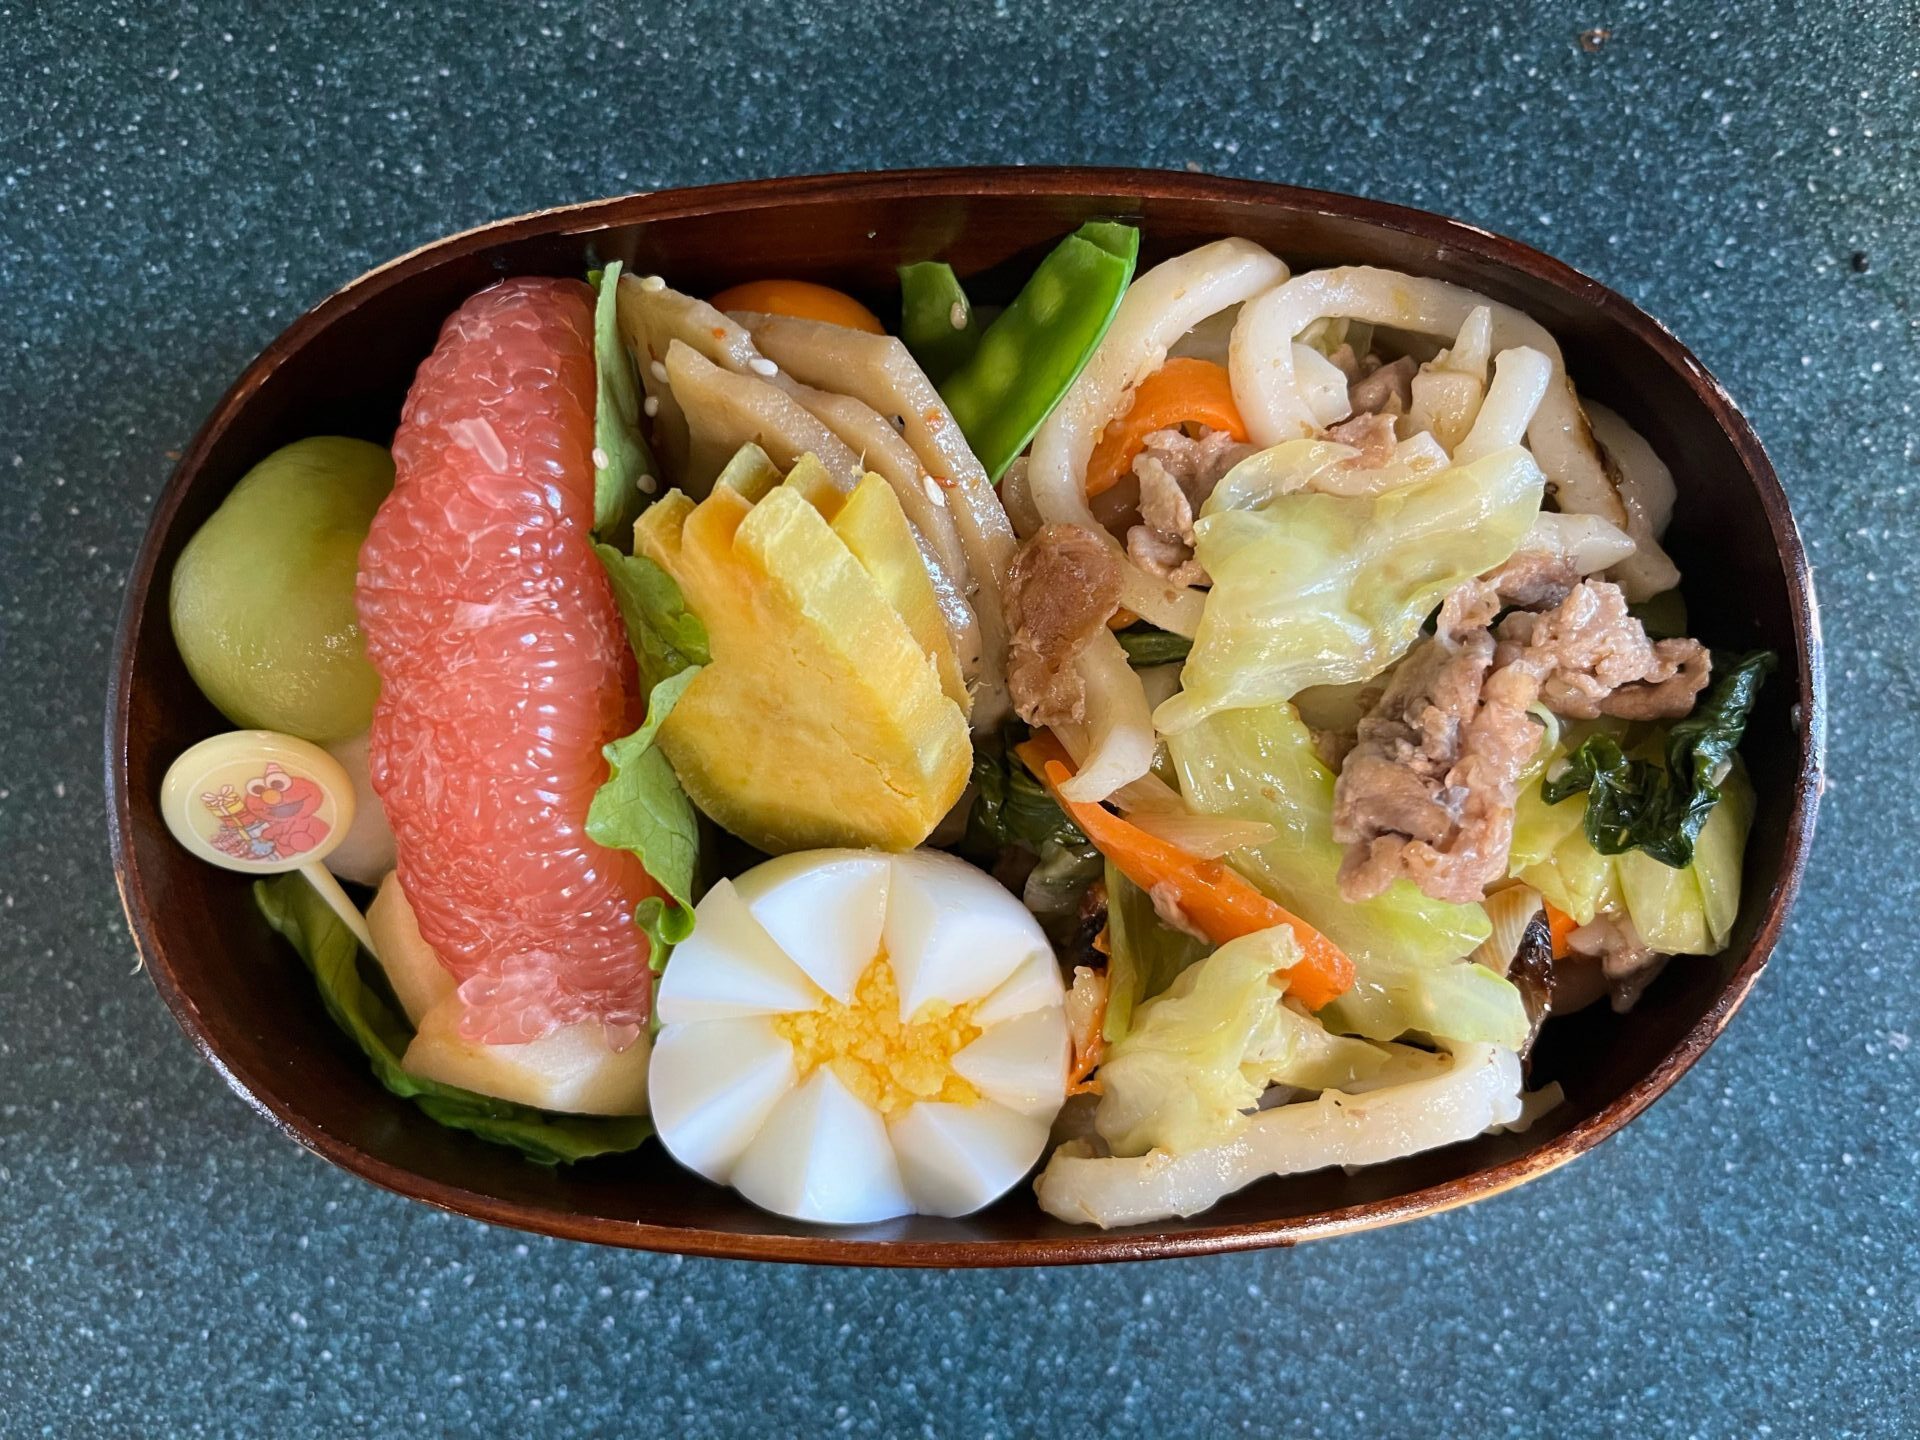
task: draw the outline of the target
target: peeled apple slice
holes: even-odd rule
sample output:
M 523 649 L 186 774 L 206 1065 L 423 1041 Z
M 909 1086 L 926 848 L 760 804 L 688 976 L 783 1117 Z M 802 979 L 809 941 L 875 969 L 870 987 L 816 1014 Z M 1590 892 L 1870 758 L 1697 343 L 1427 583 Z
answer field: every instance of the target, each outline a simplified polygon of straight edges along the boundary
M 564 1026 L 533 1042 L 496 1044 L 464 1039 L 459 1030 L 465 1008 L 457 995 L 450 995 L 426 1014 L 402 1059 L 402 1068 L 416 1076 L 549 1111 L 598 1115 L 646 1114 L 650 1048 L 644 1034 L 624 1051 L 614 1052 L 608 1044 L 602 1022 L 588 1020 Z
M 417 921 L 396 874 L 389 873 L 381 884 L 365 915 L 377 957 L 409 1022 L 418 1028 L 429 1011 L 453 993 L 457 984 L 420 933 Z
M 369 770 L 370 731 L 325 747 L 347 772 L 353 784 L 355 798 L 354 815 L 347 834 L 326 858 L 327 868 L 341 878 L 360 884 L 375 885 L 396 866 L 396 843 L 380 800 L 372 787 Z
M 650 1073 L 652 1112 L 661 1140 L 680 1163 L 775 1213 L 820 1224 L 870 1223 L 912 1213 L 955 1216 L 983 1207 L 1016 1184 L 1037 1162 L 1066 1093 L 1069 1050 L 1062 981 L 1046 936 L 1022 904 L 985 873 L 941 853 L 828 850 L 790 853 L 713 887 L 698 905 L 693 937 L 677 948 L 657 995 L 659 1031 Z
M 366 915 L 378 960 L 416 1034 L 402 1057 L 402 1069 L 416 1076 L 545 1110 L 585 1114 L 626 1115 L 646 1113 L 649 1048 L 645 1036 L 617 1054 L 609 1047 L 601 1022 L 589 1020 L 560 1027 L 538 1041 L 522 1044 L 492 1044 L 464 1039 L 458 1031 L 465 1011 L 452 976 L 423 937 L 397 876 L 387 875 Z

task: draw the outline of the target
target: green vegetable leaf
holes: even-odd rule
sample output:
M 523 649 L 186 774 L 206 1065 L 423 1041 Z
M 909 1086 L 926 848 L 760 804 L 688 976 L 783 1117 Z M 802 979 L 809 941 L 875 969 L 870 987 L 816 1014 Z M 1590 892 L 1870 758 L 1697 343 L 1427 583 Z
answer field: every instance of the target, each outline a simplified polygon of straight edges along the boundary
M 635 732 L 603 747 L 611 770 L 590 804 L 585 826 L 588 837 L 605 848 L 626 850 L 638 855 L 649 875 L 668 893 L 668 901 L 653 896 L 641 902 L 635 920 L 648 937 L 653 968 L 662 969 L 672 946 L 684 941 L 693 933 L 693 896 L 700 856 L 698 816 L 672 768 L 655 743 L 659 729 L 689 684 L 702 672 L 694 664 L 669 676 L 651 689 L 645 723 Z
M 711 663 L 709 641 L 705 626 L 687 606 L 678 585 L 657 563 L 642 555 L 626 555 L 602 543 L 595 548 L 607 572 L 647 691 L 688 667 Z
M 361 949 L 353 935 L 301 874 L 289 873 L 254 883 L 255 903 L 270 926 L 289 941 L 313 975 L 328 1014 L 366 1056 L 377 1078 L 392 1094 L 412 1100 L 436 1122 L 518 1150 L 537 1163 L 555 1165 L 635 1149 L 654 1132 L 646 1117 L 596 1117 L 553 1114 L 409 1074 L 400 1063 L 413 1034 L 403 1018 L 362 974 Z
M 1109 926 L 1108 1000 L 1102 1036 L 1110 1045 L 1118 1042 L 1129 1032 L 1136 1007 L 1167 989 L 1182 972 L 1208 954 L 1207 943 L 1165 924 L 1159 917 L 1147 893 L 1127 879 L 1109 862 L 1105 869 Z
M 692 903 L 699 862 L 699 820 L 665 754 L 656 745 L 658 731 L 682 693 L 711 657 L 708 634 L 671 576 L 645 555 L 625 555 L 604 544 L 595 547 L 608 573 L 647 694 L 647 716 L 639 730 L 604 747 L 611 771 L 590 804 L 586 825 L 589 837 L 606 848 L 631 850 L 670 898 L 649 897 L 638 905 L 634 919 L 648 939 L 652 967 L 662 969 L 673 946 L 689 938 L 693 928 Z
M 929 380 L 937 386 L 969 360 L 977 348 L 981 331 L 966 293 L 950 264 L 928 261 L 898 267 L 902 296 L 901 338 Z
M 640 395 L 636 374 L 618 325 L 616 295 L 621 263 L 615 260 L 592 280 L 597 289 L 594 342 L 596 366 L 594 536 L 623 550 L 631 548 L 633 524 L 645 504 L 641 482 L 659 474 L 640 428 Z
M 1613 856 L 1635 849 L 1670 867 L 1682 870 L 1692 863 L 1696 842 L 1721 794 L 1720 781 L 1728 771 L 1764 677 L 1778 662 L 1772 651 L 1756 651 L 1731 660 L 1715 660 L 1716 680 L 1692 713 L 1667 731 L 1664 766 L 1649 759 L 1628 758 L 1615 736 L 1593 734 L 1542 782 L 1541 797 L 1554 806 L 1578 793 L 1586 793 L 1585 834 L 1596 853 Z
M 1185 660 L 1192 647 L 1192 641 L 1186 637 L 1145 624 L 1138 624 L 1114 633 L 1130 663 L 1134 668 L 1148 668 Z
M 1650 639 L 1680 638 L 1690 633 L 1687 608 L 1681 590 L 1670 589 L 1628 607 L 1628 613 L 1640 622 Z
M 991 856 L 1012 845 L 1021 845 L 1039 854 L 1050 844 L 1066 850 L 1081 851 L 1090 846 L 1084 834 L 1057 804 L 1047 790 L 1013 754 L 1012 747 L 1021 737 L 1017 731 L 1009 737 L 983 739 L 976 745 L 972 778 L 975 794 L 963 848 L 972 855 Z

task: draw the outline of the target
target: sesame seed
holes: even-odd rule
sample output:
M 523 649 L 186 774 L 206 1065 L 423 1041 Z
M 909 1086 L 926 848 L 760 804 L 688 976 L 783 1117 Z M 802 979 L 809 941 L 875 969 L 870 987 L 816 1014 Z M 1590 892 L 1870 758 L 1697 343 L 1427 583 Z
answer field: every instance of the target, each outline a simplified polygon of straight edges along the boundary
M 923 475 L 922 484 L 925 492 L 930 500 L 937 506 L 945 508 L 947 504 L 946 498 L 940 484 L 930 475 Z
M 592 452 L 592 460 L 597 469 L 607 469 L 610 465 L 610 458 L 603 448 L 596 446 Z
M 650 361 L 649 369 L 650 373 L 655 380 L 664 383 L 668 380 L 667 370 L 659 360 Z
M 965 329 L 966 321 L 966 313 L 964 304 L 957 300 L 952 303 L 949 314 L 950 327 L 957 331 Z
M 649 292 L 659 292 L 666 288 L 664 278 L 658 275 L 649 275 L 640 279 L 639 284 L 642 289 Z
M 643 410 L 645 415 L 650 418 L 657 415 L 660 407 L 659 397 L 647 396 L 643 403 Z
M 636 486 L 642 494 L 654 494 L 658 487 L 658 483 L 655 477 L 649 474 L 642 474 L 636 478 Z
M 764 377 L 772 377 L 778 373 L 778 368 L 775 363 L 764 357 L 757 356 L 749 361 L 749 368 L 756 373 Z

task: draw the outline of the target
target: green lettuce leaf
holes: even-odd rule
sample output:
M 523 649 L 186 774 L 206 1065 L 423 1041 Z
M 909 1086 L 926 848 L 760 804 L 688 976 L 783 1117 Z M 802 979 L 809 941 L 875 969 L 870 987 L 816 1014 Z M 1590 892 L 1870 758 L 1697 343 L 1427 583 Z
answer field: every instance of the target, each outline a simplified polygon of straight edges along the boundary
M 1538 513 L 1545 480 L 1527 452 L 1517 446 L 1374 496 L 1351 497 L 1301 490 L 1279 493 L 1291 481 L 1273 474 L 1274 454 L 1316 442 L 1294 441 L 1250 457 L 1221 480 L 1196 526 L 1196 557 L 1214 580 L 1182 678 L 1183 689 L 1155 711 L 1155 726 L 1165 734 L 1181 731 L 1220 711 L 1285 702 L 1309 686 L 1347 683 L 1375 676 L 1418 637 L 1422 623 L 1450 590 L 1507 559 Z
M 635 1149 L 654 1132 L 646 1117 L 596 1117 L 553 1114 L 409 1074 L 399 1063 L 413 1035 L 402 1015 L 362 973 L 362 951 L 353 935 L 302 875 L 295 872 L 257 881 L 253 887 L 256 904 L 271 927 L 290 942 L 314 977 L 328 1014 L 362 1051 L 382 1085 L 395 1095 L 412 1100 L 437 1122 L 516 1149 L 538 1163 L 554 1165 Z M 365 962 L 377 973 L 377 963 L 368 955 Z
M 607 572 L 636 660 L 647 697 L 646 721 L 637 731 L 604 747 L 611 772 L 590 803 L 586 832 L 597 845 L 633 852 L 670 898 L 648 897 L 638 905 L 634 919 L 648 938 L 653 969 L 663 969 L 672 947 L 691 936 L 700 847 L 698 815 L 663 752 L 656 747 L 657 732 L 688 685 L 711 658 L 708 634 L 671 577 L 652 560 L 601 544 L 595 548 Z
M 645 503 L 642 479 L 657 481 L 658 471 L 640 428 L 641 401 L 638 381 L 617 321 L 616 289 L 622 265 L 617 260 L 589 280 L 597 287 L 594 342 L 596 363 L 594 536 L 623 550 L 631 549 L 633 525 Z
M 1778 660 L 1771 651 L 1758 651 L 1733 659 L 1716 659 L 1713 684 L 1691 713 L 1668 730 L 1662 759 L 1628 757 L 1614 735 L 1595 733 L 1548 773 L 1539 790 L 1543 799 L 1554 806 L 1580 792 L 1588 795 L 1583 822 L 1588 843 L 1602 855 L 1620 855 L 1635 850 L 1666 866 L 1680 870 L 1691 864 L 1696 843 L 1721 794 L 1717 781 L 1729 768 L 1761 685 Z
M 1289 704 L 1222 712 L 1168 738 L 1183 793 L 1195 810 L 1264 822 L 1276 828 L 1275 840 L 1235 852 L 1229 859 L 1264 892 L 1331 938 L 1353 961 L 1357 974 L 1354 989 L 1320 1013 L 1330 1028 L 1384 1040 L 1411 1030 L 1463 1043 L 1483 1042 L 1518 1048 L 1528 1030 L 1520 993 L 1500 975 L 1461 960 L 1487 938 L 1491 928 L 1483 907 L 1432 900 L 1403 878 L 1373 900 L 1347 901 L 1337 887 L 1343 849 L 1331 836 L 1334 777 L 1314 751 L 1310 733 Z
M 639 730 L 603 748 L 611 770 L 590 804 L 585 826 L 588 837 L 605 848 L 628 850 L 640 857 L 649 875 L 668 893 L 668 900 L 650 896 L 637 907 L 635 920 L 648 937 L 653 969 L 662 969 L 672 946 L 689 939 L 694 927 L 693 907 L 700 855 L 699 817 L 665 755 L 656 746 L 658 731 L 690 683 L 703 671 L 697 664 L 678 671 L 650 689 L 645 722 Z
M 1105 867 L 1109 927 L 1108 1000 L 1102 1033 L 1109 1046 L 1122 1040 L 1130 1030 L 1134 1013 L 1139 1004 L 1165 991 L 1179 975 L 1210 952 L 1207 943 L 1165 924 L 1156 912 L 1149 896 L 1108 862 Z
M 1180 973 L 1163 993 L 1139 1006 L 1126 1035 L 1113 1045 L 1100 1067 L 1102 1094 L 1094 1125 L 1117 1156 L 1141 1155 L 1156 1149 L 1178 1154 L 1222 1141 L 1246 1124 L 1245 1114 L 1272 1083 L 1312 1090 L 1343 1088 L 1366 1081 L 1387 1066 L 1390 1052 L 1365 1041 L 1332 1035 L 1316 1019 L 1288 1005 L 1274 979 L 1299 961 L 1299 948 L 1290 931 L 1278 927 L 1234 939 Z
M 642 555 L 626 555 L 603 543 L 594 547 L 606 570 L 640 670 L 643 688 L 650 693 L 653 687 L 685 668 L 711 662 L 708 634 L 702 622 L 687 606 L 677 583 L 657 563 Z

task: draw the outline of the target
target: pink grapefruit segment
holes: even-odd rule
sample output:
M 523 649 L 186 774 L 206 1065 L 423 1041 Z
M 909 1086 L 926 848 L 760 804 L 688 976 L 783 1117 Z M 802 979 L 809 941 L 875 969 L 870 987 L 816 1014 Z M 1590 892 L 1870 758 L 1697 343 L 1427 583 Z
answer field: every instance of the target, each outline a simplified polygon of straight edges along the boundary
M 580 282 L 518 278 L 477 293 L 449 318 L 411 388 L 393 447 L 397 479 L 362 548 L 356 598 L 368 654 L 382 681 L 370 742 L 371 778 L 396 835 L 398 876 L 426 938 L 459 982 L 467 1038 L 502 1044 L 533 1040 L 564 1024 L 599 1018 L 616 1045 L 629 1043 L 648 1016 L 651 988 L 647 941 L 632 919 L 638 901 L 660 893 L 634 855 L 600 848 L 584 833 L 588 806 L 608 772 L 600 747 L 633 727 L 638 709 L 633 660 L 607 579 L 591 544 L 595 384 L 592 293 Z

